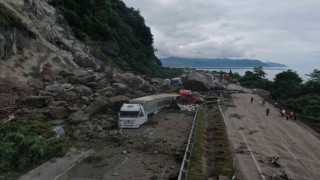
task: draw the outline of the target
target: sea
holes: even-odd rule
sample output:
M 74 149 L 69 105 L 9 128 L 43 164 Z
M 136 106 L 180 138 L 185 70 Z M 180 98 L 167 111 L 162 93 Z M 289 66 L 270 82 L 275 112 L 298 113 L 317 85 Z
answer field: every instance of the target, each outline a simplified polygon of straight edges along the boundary
M 313 70 L 312 68 L 308 67 L 264 67 L 263 70 L 267 75 L 266 74 L 266 78 L 272 81 L 273 81 L 276 75 L 277 74 L 287 70 L 290 69 L 296 72 L 303 80 L 304 81 L 306 81 L 310 78 L 305 74 L 310 74 Z M 211 67 L 206 68 L 195 68 L 198 70 L 212 71 L 216 71 L 220 72 L 221 71 L 225 72 L 229 72 L 231 68 L 232 73 L 236 72 L 240 74 L 242 76 L 244 75 L 246 71 L 253 71 L 253 67 L 240 67 L 242 68 L 236 67 L 226 67 L 220 68 L 222 67 L 217 68 L 213 67 Z

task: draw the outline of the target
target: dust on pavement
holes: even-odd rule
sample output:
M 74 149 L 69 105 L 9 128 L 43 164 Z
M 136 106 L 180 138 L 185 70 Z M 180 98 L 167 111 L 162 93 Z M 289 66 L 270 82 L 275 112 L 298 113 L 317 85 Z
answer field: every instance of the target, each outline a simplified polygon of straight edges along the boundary
M 285 171 L 291 179 L 308 180 L 317 180 L 320 176 L 320 139 L 309 127 L 303 126 L 296 122 L 280 116 L 280 110 L 268 103 L 262 106 L 262 98 L 255 94 L 245 93 L 232 94 L 233 102 L 235 106 L 228 109 L 224 112 L 228 126 L 228 135 L 232 143 L 232 149 L 235 153 L 235 160 L 238 176 L 242 179 L 246 180 L 257 179 L 270 179 L 271 175 L 283 176 Z M 266 117 L 266 110 L 268 106 L 270 109 L 270 114 Z M 275 163 L 272 161 L 274 157 L 279 157 Z M 254 99 L 251 105 L 250 101 L 252 95 Z M 277 167 L 276 163 L 281 166 Z

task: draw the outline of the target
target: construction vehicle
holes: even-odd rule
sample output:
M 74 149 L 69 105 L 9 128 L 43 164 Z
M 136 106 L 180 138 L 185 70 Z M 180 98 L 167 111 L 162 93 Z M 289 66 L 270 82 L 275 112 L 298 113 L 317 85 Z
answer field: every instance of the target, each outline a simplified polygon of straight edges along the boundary
M 118 124 L 119 128 L 139 128 L 141 124 L 142 124 L 148 121 L 148 116 L 155 114 L 160 111 L 166 108 L 169 108 L 172 104 L 176 103 L 175 99 L 180 95 L 177 94 L 159 94 L 155 95 L 147 96 L 129 100 L 129 103 L 127 103 L 123 104 L 120 110 L 119 115 L 119 120 Z

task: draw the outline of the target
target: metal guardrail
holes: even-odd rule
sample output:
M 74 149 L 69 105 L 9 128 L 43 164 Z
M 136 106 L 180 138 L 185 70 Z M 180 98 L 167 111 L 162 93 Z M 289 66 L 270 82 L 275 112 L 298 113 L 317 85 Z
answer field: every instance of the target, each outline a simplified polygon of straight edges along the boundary
M 219 104 L 218 103 L 218 107 L 220 112 L 225 125 L 226 128 L 227 126 L 227 122 L 226 122 L 224 114 Z
M 202 108 L 202 106 L 206 103 L 202 103 L 197 110 L 195 115 L 193 121 L 192 127 L 190 132 L 188 141 L 184 156 L 180 169 L 179 173 L 178 180 L 183 180 L 187 179 L 187 175 L 190 161 L 194 140 L 196 128 L 197 125 L 196 125 L 198 114 L 198 113 Z
M 178 180 L 185 180 L 187 179 L 188 169 L 189 168 L 192 151 L 195 135 L 196 134 L 197 120 L 199 111 L 203 108 L 204 105 L 213 103 L 217 103 L 217 101 L 207 101 L 199 106 L 194 117 L 192 127 L 190 132 L 188 141 L 184 156 L 180 169 L 179 173 Z M 226 122 L 224 114 L 219 104 L 217 105 L 220 112 L 225 125 L 227 128 L 227 122 Z M 232 178 L 233 179 L 237 178 L 235 172 Z M 233 165 L 234 167 L 234 164 Z M 234 168 L 235 170 L 235 167 Z
M 189 167 L 192 150 L 195 136 L 197 124 L 197 119 L 199 111 L 200 111 L 205 104 L 214 103 L 216 103 L 216 101 L 209 101 L 200 105 L 196 112 L 195 116 L 194 117 L 192 127 L 190 132 L 188 141 L 184 156 L 180 169 L 179 173 L 178 180 L 186 180 L 187 178 L 188 169 Z

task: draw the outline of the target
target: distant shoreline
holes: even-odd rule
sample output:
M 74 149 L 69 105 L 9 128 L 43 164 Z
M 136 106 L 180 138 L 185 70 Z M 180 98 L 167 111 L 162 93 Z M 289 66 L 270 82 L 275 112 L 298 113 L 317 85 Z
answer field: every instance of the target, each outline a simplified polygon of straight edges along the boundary
M 255 67 L 191 67 L 194 69 L 252 69 Z M 289 68 L 287 67 L 262 67 L 263 69 L 274 70 L 286 70 Z M 184 68 L 186 67 L 182 67 L 180 68 Z

